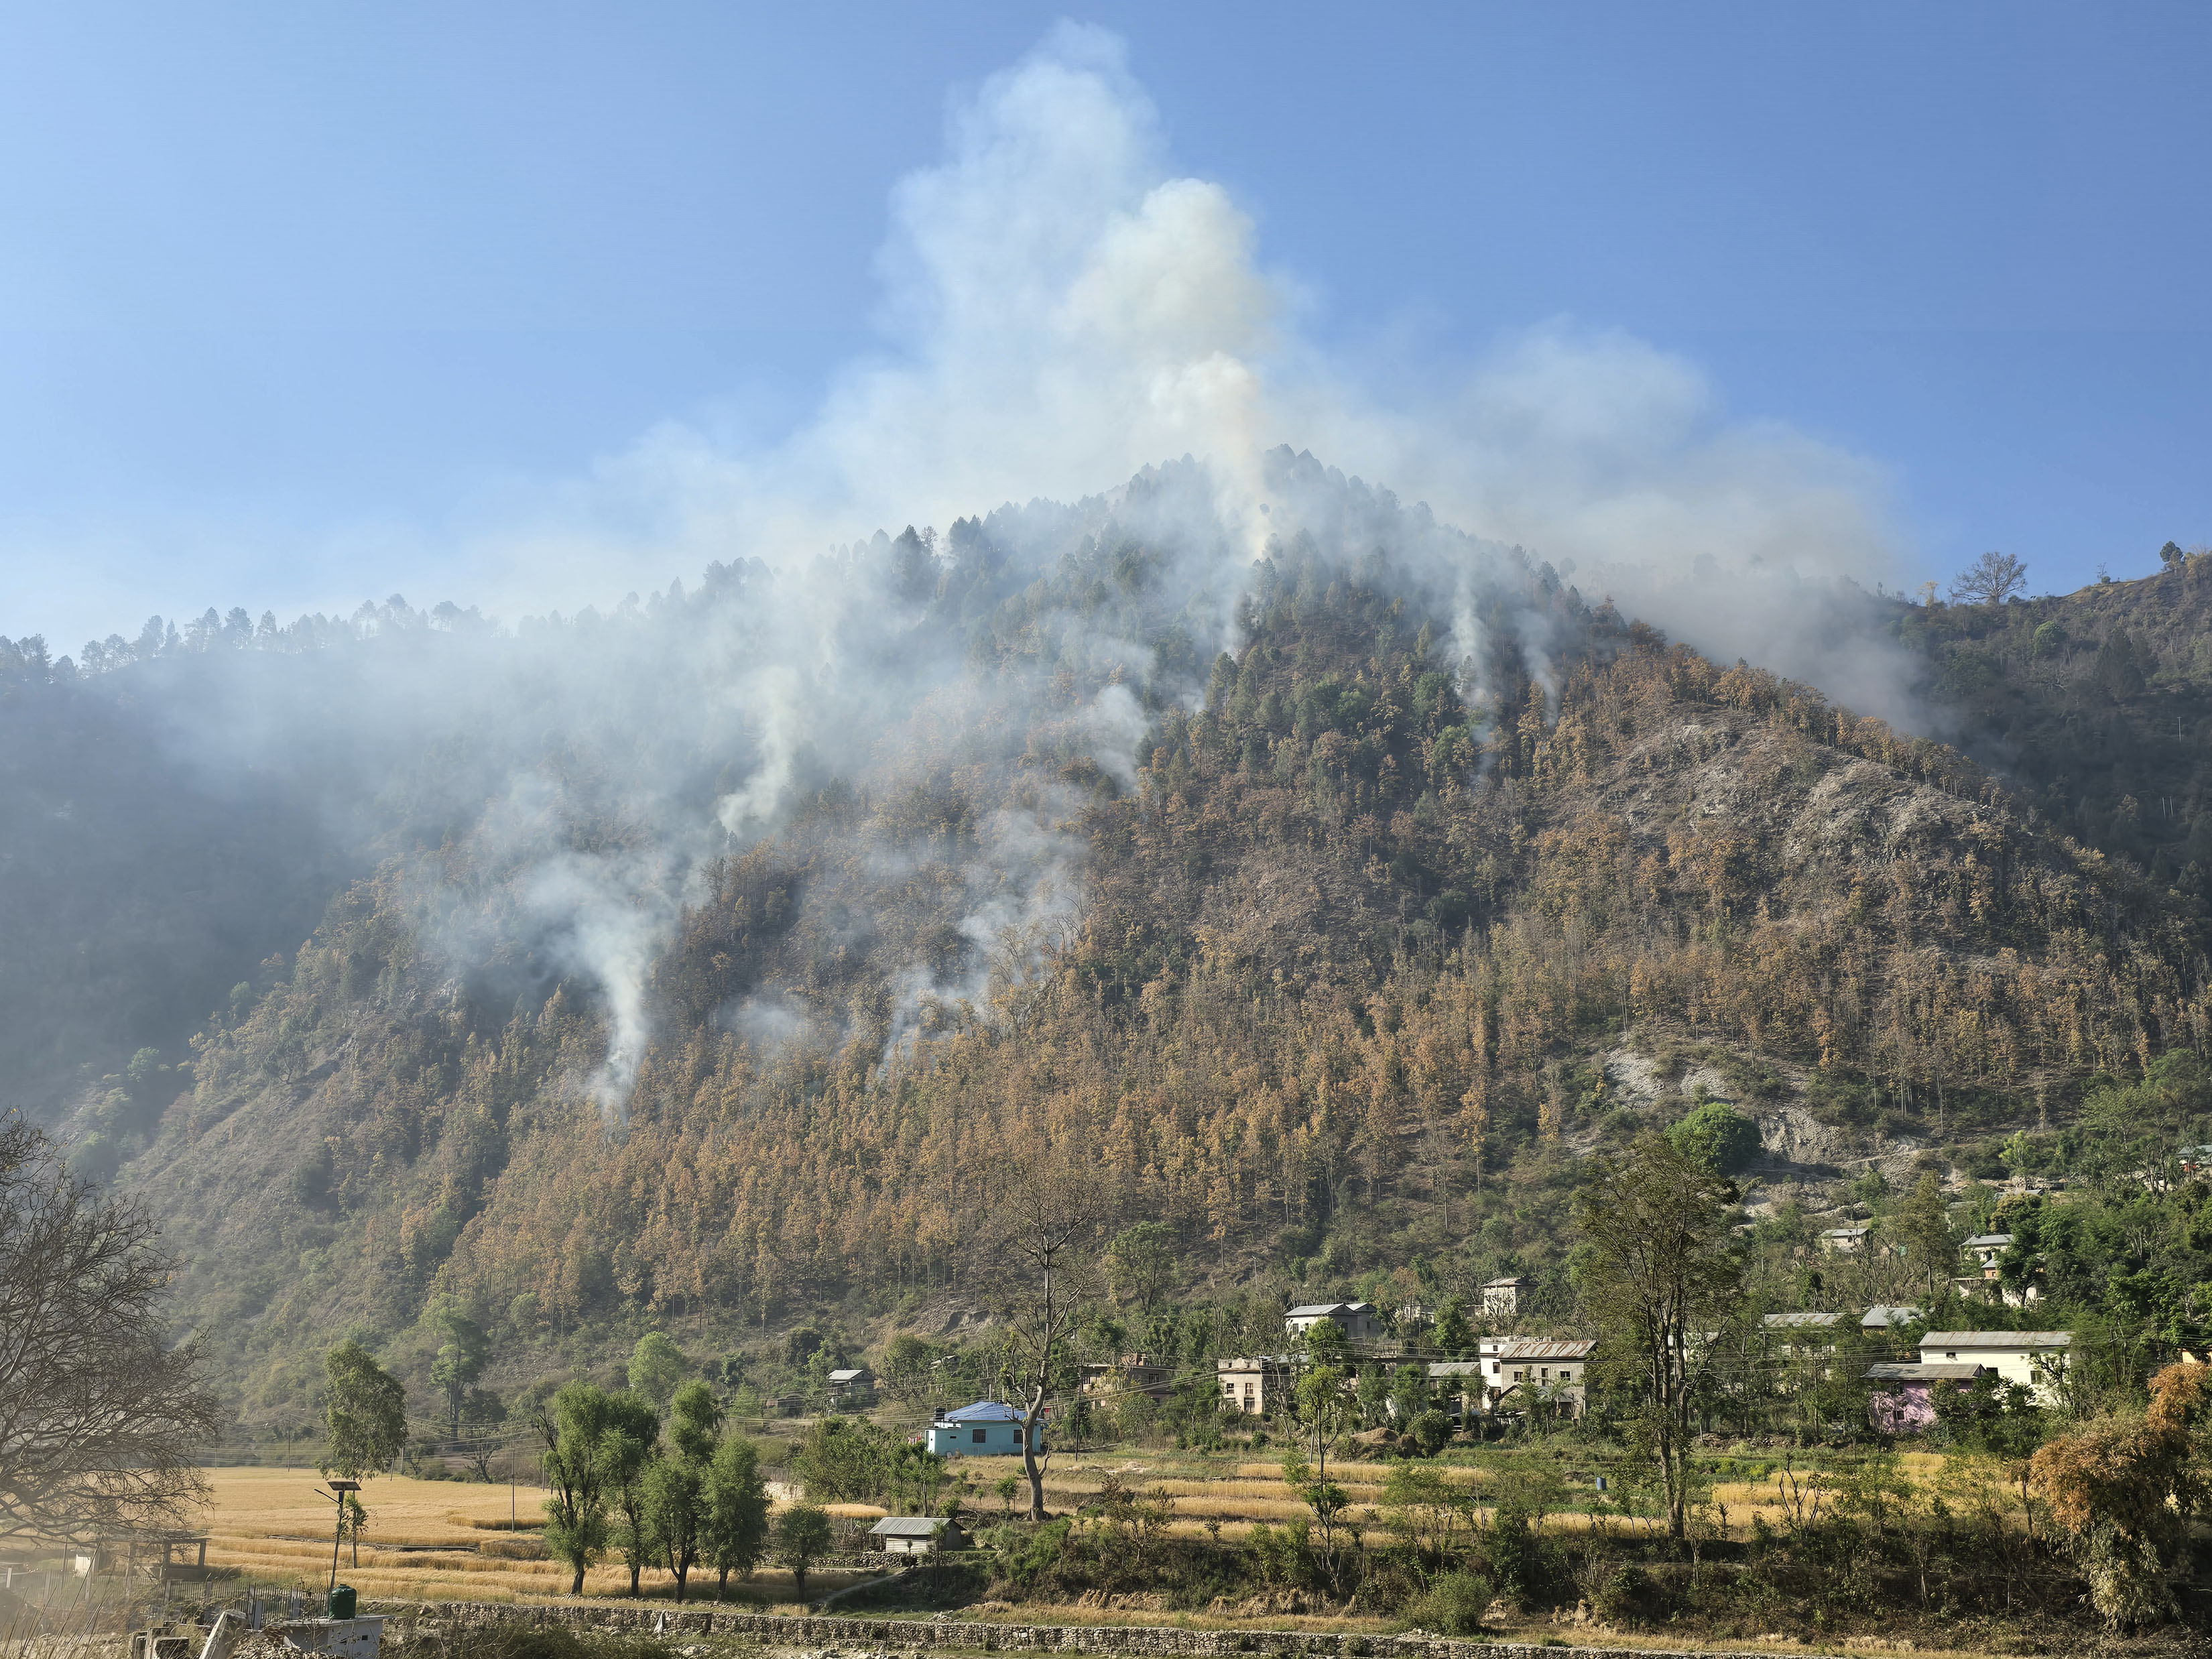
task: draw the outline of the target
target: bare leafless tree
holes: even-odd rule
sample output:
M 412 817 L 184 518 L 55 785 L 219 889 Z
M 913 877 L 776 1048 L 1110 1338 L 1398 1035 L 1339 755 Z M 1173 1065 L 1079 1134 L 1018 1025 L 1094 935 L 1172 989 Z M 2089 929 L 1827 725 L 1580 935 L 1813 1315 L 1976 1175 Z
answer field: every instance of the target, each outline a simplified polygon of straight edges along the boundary
M 1974 563 L 1954 580 L 1949 594 L 1954 601 L 1996 606 L 2026 588 L 2027 566 L 2015 556 L 1993 550 L 1984 552 Z
M 1112 1190 L 1096 1165 L 1062 1153 L 1040 1153 L 1013 1170 L 997 1200 L 996 1224 L 988 1233 L 986 1272 L 994 1308 L 1007 1321 L 1007 1366 L 1020 1397 L 1024 1468 L 1030 1490 L 1030 1519 L 1044 1520 L 1043 1468 L 1036 1447 L 1046 1406 L 1073 1367 L 1072 1340 L 1084 1307 L 1098 1296 L 1097 1269 L 1105 1228 L 1115 1212 Z
M 203 1382 L 194 1348 L 172 1343 L 159 1310 L 175 1263 L 160 1249 L 156 1229 L 138 1204 L 105 1194 L 70 1173 L 47 1137 L 17 1113 L 0 1117 L 0 1537 L 82 1541 L 137 1528 L 177 1524 L 207 1491 L 196 1455 L 219 1431 L 219 1405 Z

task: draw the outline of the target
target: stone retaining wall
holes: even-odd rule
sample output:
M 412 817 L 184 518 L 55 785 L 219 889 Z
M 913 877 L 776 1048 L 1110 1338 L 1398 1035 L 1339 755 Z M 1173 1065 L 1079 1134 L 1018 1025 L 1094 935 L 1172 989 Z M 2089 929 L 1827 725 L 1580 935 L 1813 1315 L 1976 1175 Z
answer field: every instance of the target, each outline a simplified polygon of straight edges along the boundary
M 398 1615 L 415 1613 L 425 1624 L 450 1631 L 512 1620 L 652 1632 L 673 1637 L 708 1634 L 747 1637 L 783 1647 L 1097 1654 L 1153 1659 L 1716 1659 L 1712 1652 L 1460 1641 L 1415 1633 L 1396 1636 L 1328 1632 L 1132 1626 L 1025 1626 L 938 1618 L 911 1620 L 823 1615 L 811 1617 L 648 1605 L 634 1607 L 481 1603 L 378 1604 L 378 1610 Z

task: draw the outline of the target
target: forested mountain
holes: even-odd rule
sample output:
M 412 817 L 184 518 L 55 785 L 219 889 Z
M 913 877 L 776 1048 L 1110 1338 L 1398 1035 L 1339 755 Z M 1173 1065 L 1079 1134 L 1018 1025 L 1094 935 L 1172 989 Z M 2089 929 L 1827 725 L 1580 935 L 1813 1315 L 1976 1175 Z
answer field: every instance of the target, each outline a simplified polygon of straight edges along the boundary
M 15 655 L 6 694 L 10 765 L 117 827 L 83 847 L 21 805 L 7 827 L 13 1051 L 90 1066 L 48 1097 L 119 1181 L 149 1196 L 186 1264 L 181 1292 L 256 1421 L 303 1415 L 322 1340 L 352 1328 L 380 1332 L 402 1365 L 426 1358 L 423 1310 L 451 1297 L 492 1327 L 511 1376 L 599 1362 L 648 1323 L 732 1347 L 805 1318 L 883 1332 L 960 1308 L 999 1170 L 1042 1145 L 1075 1146 L 1113 1171 L 1129 1214 L 1172 1227 L 1181 1279 L 1224 1306 L 1360 1283 L 1431 1298 L 1508 1265 L 1556 1289 L 1577 1159 L 1717 1094 L 1766 1124 L 1776 1193 L 1824 1204 L 1884 1148 L 1972 1150 L 2018 1127 L 2065 1124 L 2087 1087 L 2132 1078 L 2212 1036 L 2193 847 L 2202 585 L 2195 571 L 2002 608 L 1895 607 L 1973 762 L 1751 667 L 1713 663 L 1571 588 L 1552 570 L 1285 452 L 1270 458 L 1270 533 L 1256 561 L 1215 518 L 1206 474 L 1186 463 L 1073 507 L 1038 504 L 833 551 L 802 574 L 717 567 L 698 590 L 505 633 L 391 602 L 344 624 L 100 650 L 97 674 Z M 154 756 L 182 754 L 235 794 L 212 817 L 178 811 Z M 168 886 L 190 952 L 167 964 L 143 945 L 143 894 Z M 116 952 L 171 1000 L 103 1007 Z M 2155 745 L 2178 713 L 2190 739 L 2171 757 Z M 206 1014 L 181 1047 L 175 998 Z M 70 731 L 137 734 L 72 750 Z
M 2014 600 L 2003 605 L 1897 606 L 1894 631 L 1927 658 L 1930 692 L 1950 721 L 1958 742 L 2004 775 L 2025 803 L 2070 835 L 2142 866 L 2160 885 L 2179 882 L 2191 907 L 2203 910 L 2212 879 L 2212 553 L 2186 554 L 2169 542 L 2158 575 L 2130 582 L 2105 580 L 2070 594 Z

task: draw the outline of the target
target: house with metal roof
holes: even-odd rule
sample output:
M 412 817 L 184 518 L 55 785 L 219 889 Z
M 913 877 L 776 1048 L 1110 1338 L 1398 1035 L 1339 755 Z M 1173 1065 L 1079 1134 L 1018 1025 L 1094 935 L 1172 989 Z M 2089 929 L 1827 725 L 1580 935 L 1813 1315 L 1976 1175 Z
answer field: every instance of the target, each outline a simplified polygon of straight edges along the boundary
M 1519 1412 L 1539 1407 L 1577 1419 L 1583 1414 L 1586 1401 L 1585 1373 L 1595 1342 L 1585 1340 L 1540 1340 L 1509 1338 L 1481 1346 L 1487 1409 L 1492 1412 Z
M 2030 1388 L 2042 1404 L 2055 1403 L 2057 1385 L 2063 1378 L 2072 1339 L 2070 1331 L 1930 1331 L 1918 1343 L 1919 1360 L 1924 1364 L 1974 1364 L 1995 1371 L 2002 1381 Z
M 1375 1340 L 1384 1334 L 1382 1316 L 1374 1304 L 1363 1301 L 1300 1305 L 1291 1309 L 1285 1316 L 1285 1331 L 1292 1336 L 1304 1337 L 1314 1326 L 1325 1322 L 1334 1323 L 1349 1340 Z
M 887 1553 L 900 1555 L 926 1555 L 968 1547 L 965 1534 L 956 1521 L 945 1517 L 886 1517 L 875 1523 L 869 1534 L 878 1548 Z
M 1833 1254 L 1856 1254 L 1863 1250 L 1873 1230 L 1869 1224 L 1855 1224 L 1828 1229 L 1819 1235 L 1818 1247 L 1824 1251 Z
M 945 1456 L 969 1455 L 1019 1455 L 1023 1449 L 1022 1413 L 1015 1407 L 1001 1402 L 984 1401 L 939 1413 L 927 1430 L 927 1450 Z M 1042 1423 L 1031 1433 L 1031 1449 L 1042 1450 Z
M 1936 1421 L 1936 1396 L 1939 1390 L 1967 1389 L 1985 1368 L 1978 1363 L 1885 1363 L 1871 1364 L 1860 1376 L 1870 1385 L 1869 1415 L 1873 1426 L 1887 1435 L 1922 1433 Z
M 1860 1321 L 1861 1329 L 1871 1332 L 1899 1328 L 1917 1322 L 1922 1316 L 1920 1309 L 1904 1305 L 1877 1304 L 1868 1309 Z

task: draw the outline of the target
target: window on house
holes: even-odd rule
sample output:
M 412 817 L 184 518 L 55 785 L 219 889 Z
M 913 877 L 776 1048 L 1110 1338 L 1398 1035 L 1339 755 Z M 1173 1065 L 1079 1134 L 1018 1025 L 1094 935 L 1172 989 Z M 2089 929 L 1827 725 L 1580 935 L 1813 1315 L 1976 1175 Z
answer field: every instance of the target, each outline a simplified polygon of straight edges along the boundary
M 987 1431 L 981 1428 L 972 1431 L 972 1443 L 977 1444 L 982 1444 L 986 1443 Z

